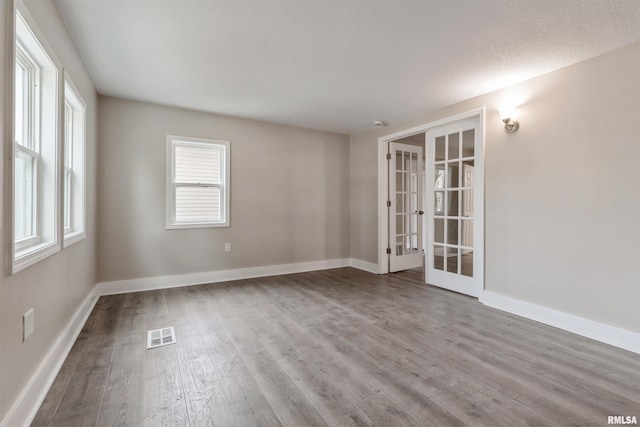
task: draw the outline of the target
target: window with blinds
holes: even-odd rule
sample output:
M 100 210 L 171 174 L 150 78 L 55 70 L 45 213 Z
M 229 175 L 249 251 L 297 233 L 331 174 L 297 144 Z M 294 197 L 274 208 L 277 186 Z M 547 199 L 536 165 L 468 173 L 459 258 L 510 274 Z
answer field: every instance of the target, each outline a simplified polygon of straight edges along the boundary
M 190 138 L 174 136 L 167 136 L 167 229 L 184 228 L 221 227 L 229 226 L 229 141 L 208 140 L 197 138 Z

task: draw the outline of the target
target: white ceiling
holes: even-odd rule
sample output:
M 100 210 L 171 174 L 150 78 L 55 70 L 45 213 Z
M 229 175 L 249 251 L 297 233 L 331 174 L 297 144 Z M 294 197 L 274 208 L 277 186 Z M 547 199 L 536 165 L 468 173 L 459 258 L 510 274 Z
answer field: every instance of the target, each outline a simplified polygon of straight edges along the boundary
M 372 127 L 371 121 L 378 119 L 393 123 L 575 63 L 630 44 L 640 40 L 640 0 L 194 0 L 54 0 L 98 89 L 101 94 L 341 133 L 351 133 Z

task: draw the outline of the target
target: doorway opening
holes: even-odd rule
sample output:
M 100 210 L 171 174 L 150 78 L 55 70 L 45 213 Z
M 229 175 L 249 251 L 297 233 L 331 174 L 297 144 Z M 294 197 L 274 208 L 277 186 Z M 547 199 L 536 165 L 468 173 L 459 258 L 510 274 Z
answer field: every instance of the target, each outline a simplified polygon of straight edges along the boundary
M 484 152 L 484 107 L 465 113 L 391 134 L 379 139 L 378 224 L 378 272 L 382 274 L 424 266 L 426 283 L 469 295 L 479 297 L 484 287 L 484 195 L 483 174 Z

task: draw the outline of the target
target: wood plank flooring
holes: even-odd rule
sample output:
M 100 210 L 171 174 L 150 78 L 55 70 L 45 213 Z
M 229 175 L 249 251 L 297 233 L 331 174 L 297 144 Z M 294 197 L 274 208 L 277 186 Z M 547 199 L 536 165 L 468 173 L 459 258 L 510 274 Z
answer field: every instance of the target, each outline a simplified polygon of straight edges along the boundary
M 349 268 L 324 271 L 103 297 L 99 300 L 35 418 L 32 426 L 364 426 L 536 426 L 607 425 L 609 415 L 634 415 L 640 420 L 640 356 L 484 306 L 473 299 L 424 284 L 421 269 L 381 276 Z M 178 344 L 146 350 L 146 330 L 174 325 Z

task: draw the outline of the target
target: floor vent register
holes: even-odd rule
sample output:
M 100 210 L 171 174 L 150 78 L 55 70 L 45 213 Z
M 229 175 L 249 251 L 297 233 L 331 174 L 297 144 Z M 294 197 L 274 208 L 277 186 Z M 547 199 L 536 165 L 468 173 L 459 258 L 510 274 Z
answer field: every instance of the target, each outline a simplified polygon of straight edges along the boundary
M 149 330 L 147 334 L 147 349 L 151 349 L 176 343 L 176 339 L 174 327 L 160 328 L 162 329 Z

